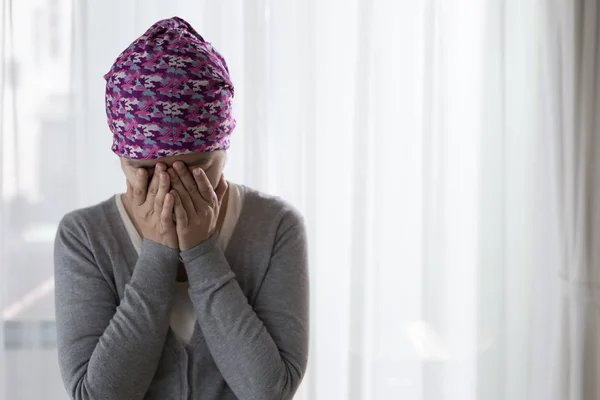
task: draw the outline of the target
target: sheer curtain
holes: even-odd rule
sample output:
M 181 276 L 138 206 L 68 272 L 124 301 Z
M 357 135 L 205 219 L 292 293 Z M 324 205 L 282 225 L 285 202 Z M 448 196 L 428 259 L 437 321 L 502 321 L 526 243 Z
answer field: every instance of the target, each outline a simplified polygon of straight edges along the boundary
M 105 121 L 102 77 L 121 50 L 156 20 L 179 15 L 196 27 L 227 59 L 236 88 L 235 108 L 238 118 L 225 177 L 286 198 L 304 213 L 309 231 L 311 267 L 311 343 L 309 368 L 296 399 L 531 400 L 529 379 L 541 371 L 531 330 L 535 223 L 535 174 L 538 90 L 538 6 L 536 0 L 425 0 L 405 2 L 390 0 L 273 0 L 170 1 L 2 0 L 2 189 L 1 290 L 2 329 L 0 399 L 65 399 L 55 361 L 52 294 L 52 240 L 57 222 L 67 210 L 96 203 L 124 189 L 124 178 L 110 149 L 111 137 Z
M 553 218 L 545 222 L 546 229 L 542 239 L 551 244 L 549 254 L 540 255 L 540 275 L 543 283 L 536 292 L 552 301 L 551 308 L 556 311 L 550 315 L 539 314 L 552 328 L 549 333 L 539 332 L 540 337 L 550 345 L 542 362 L 546 369 L 536 371 L 550 377 L 550 382 L 537 378 L 533 381 L 535 391 L 544 398 L 555 400 L 581 400 L 598 398 L 600 394 L 598 375 L 600 371 L 600 220 L 600 104 L 598 96 L 600 92 L 600 6 L 597 1 L 577 0 L 569 2 L 546 0 L 544 4 L 544 28 L 542 83 L 544 104 L 543 121 L 544 143 L 539 142 L 544 149 L 540 171 L 546 178 L 540 191 Z

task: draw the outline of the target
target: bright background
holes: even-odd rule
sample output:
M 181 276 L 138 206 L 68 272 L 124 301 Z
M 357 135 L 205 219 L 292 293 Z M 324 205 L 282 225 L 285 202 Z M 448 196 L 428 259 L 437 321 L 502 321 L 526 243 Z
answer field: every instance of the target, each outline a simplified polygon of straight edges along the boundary
M 225 173 L 228 179 L 285 197 L 305 214 L 309 233 L 311 280 L 311 331 L 310 366 L 296 399 L 353 400 L 547 400 L 534 391 L 544 389 L 550 361 L 552 290 L 538 291 L 541 249 L 553 246 L 537 235 L 551 228 L 552 208 L 541 190 L 546 178 L 540 171 L 543 135 L 539 132 L 541 0 L 102 0 L 3 0 L 0 19 L 2 68 L 0 98 L 1 193 L 0 284 L 0 399 L 67 399 L 57 369 L 54 328 L 52 247 L 56 225 L 66 211 L 96 203 L 124 189 L 124 178 L 113 153 L 104 108 L 104 75 L 120 52 L 156 21 L 176 15 L 185 18 L 226 57 L 236 89 L 235 110 L 238 121 Z

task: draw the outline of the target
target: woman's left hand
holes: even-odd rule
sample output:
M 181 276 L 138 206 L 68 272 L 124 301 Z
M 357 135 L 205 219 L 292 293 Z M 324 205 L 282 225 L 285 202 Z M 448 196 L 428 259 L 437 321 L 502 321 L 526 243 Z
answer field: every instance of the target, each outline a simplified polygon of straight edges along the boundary
M 227 184 L 222 174 L 216 189 L 213 188 L 203 169 L 199 167 L 195 167 L 192 174 L 183 162 L 177 161 L 168 171 L 171 178 L 172 192 L 175 198 L 175 211 L 176 229 L 180 251 L 185 251 L 200 244 L 212 236 L 216 229 L 222 201 L 227 190 Z

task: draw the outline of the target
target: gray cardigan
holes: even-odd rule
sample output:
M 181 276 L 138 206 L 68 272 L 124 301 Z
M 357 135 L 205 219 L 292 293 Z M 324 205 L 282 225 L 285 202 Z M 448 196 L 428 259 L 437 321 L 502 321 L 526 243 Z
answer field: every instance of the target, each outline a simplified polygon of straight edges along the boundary
M 224 255 L 217 245 L 217 234 L 198 246 L 183 253 L 144 239 L 139 259 L 124 226 L 113 198 L 91 207 L 74 211 L 66 215 L 60 223 L 55 243 L 55 297 L 59 364 L 65 387 L 73 400 L 106 400 L 235 399 L 246 400 L 291 399 L 300 384 L 307 366 L 309 326 L 309 284 L 305 230 L 303 219 L 295 209 L 280 199 L 263 194 L 244 186 L 246 195 L 238 222 Z M 189 291 L 197 316 L 196 328 L 188 346 L 181 344 L 169 326 L 170 305 L 173 299 L 173 285 L 180 260 L 185 265 L 190 285 Z

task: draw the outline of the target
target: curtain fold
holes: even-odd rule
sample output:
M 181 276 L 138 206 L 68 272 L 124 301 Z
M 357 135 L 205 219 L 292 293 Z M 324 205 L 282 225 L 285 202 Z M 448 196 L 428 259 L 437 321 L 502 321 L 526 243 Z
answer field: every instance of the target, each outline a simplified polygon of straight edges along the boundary
M 597 378 L 600 371 L 600 260 L 600 173 L 600 94 L 600 6 L 596 1 L 578 0 L 570 2 L 545 1 L 545 27 L 543 84 L 548 88 L 544 97 L 544 137 L 548 142 L 545 166 L 551 181 L 545 192 L 554 199 L 556 220 L 550 233 L 557 236 L 551 239 L 557 246 L 554 260 L 550 260 L 546 273 L 556 299 L 557 314 L 552 320 L 557 334 L 548 338 L 551 342 L 552 355 L 549 373 L 554 384 L 547 398 L 565 400 L 582 400 L 600 397 L 600 385 Z

